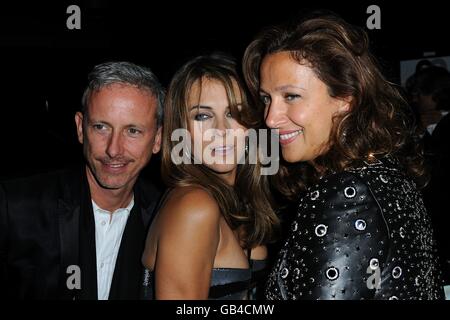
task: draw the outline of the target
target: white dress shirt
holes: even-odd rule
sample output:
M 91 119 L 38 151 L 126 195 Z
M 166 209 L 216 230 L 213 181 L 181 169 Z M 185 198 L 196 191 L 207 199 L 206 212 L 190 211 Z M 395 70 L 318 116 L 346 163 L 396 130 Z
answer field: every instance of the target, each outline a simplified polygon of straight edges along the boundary
M 97 263 L 97 276 L 98 298 L 100 300 L 107 300 L 108 298 L 115 267 L 116 261 L 118 254 L 122 237 L 129 215 L 134 204 L 134 196 L 126 208 L 119 208 L 112 213 L 102 209 L 92 200 L 95 222 L 96 259 Z

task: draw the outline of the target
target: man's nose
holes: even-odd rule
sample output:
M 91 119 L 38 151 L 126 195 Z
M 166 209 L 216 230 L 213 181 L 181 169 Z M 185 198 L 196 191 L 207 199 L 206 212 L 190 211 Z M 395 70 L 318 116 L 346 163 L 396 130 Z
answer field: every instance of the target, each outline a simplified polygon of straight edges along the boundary
M 109 139 L 106 151 L 107 155 L 111 158 L 117 157 L 117 156 L 122 154 L 123 150 L 123 138 L 121 134 L 119 133 L 113 133 L 109 138 Z

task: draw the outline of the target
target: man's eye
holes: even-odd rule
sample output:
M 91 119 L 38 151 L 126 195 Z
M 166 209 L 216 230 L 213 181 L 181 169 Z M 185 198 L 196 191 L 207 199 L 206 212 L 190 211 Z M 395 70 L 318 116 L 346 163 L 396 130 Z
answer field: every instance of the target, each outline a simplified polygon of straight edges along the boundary
M 102 131 L 106 129 L 106 126 L 102 124 L 95 124 L 94 123 L 93 128 L 98 131 Z
M 134 128 L 129 128 L 128 131 L 130 134 L 135 135 L 139 134 L 142 132 L 138 129 Z
M 212 117 L 208 115 L 203 113 L 199 113 L 195 115 L 194 118 L 195 121 L 204 121 Z

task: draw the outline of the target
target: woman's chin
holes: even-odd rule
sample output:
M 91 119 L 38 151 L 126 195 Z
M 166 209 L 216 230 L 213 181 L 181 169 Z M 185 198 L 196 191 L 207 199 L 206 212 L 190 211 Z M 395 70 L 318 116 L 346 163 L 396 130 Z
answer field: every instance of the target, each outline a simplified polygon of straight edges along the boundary
M 289 163 L 295 163 L 303 161 L 303 155 L 301 154 L 290 152 L 283 152 L 282 150 L 282 156 L 285 161 Z
M 227 174 L 232 172 L 236 169 L 237 165 L 233 164 L 215 164 L 211 165 L 207 165 L 208 168 L 214 172 L 218 174 Z

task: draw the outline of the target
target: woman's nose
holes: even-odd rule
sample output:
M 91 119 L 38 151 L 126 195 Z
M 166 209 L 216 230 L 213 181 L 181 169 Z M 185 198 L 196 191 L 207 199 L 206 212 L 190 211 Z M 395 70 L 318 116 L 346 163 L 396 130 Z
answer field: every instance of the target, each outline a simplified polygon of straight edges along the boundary
M 286 111 L 284 107 L 280 105 L 274 100 L 271 104 L 266 107 L 265 116 L 265 122 L 268 127 L 273 129 L 280 128 L 285 119 L 285 117 Z

